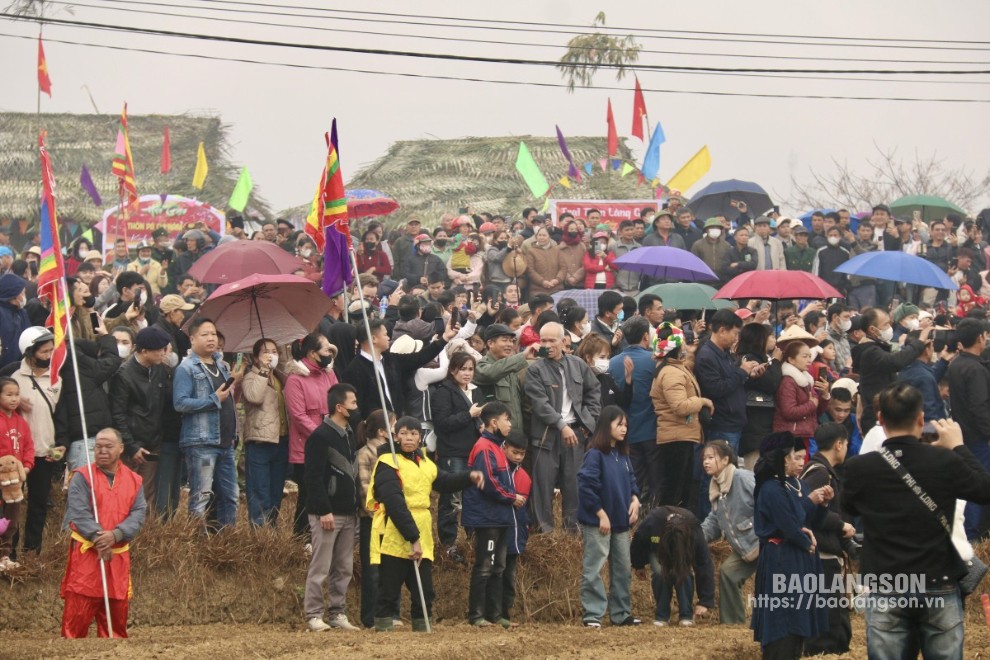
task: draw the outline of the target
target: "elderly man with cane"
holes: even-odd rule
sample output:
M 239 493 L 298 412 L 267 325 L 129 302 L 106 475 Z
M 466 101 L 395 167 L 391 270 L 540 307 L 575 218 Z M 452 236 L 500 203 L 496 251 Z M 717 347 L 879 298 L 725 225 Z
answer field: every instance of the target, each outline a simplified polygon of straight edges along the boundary
M 75 471 L 68 491 L 64 526 L 71 531 L 71 542 L 66 570 L 61 587 L 64 604 L 61 633 L 66 638 L 86 637 L 93 618 L 97 621 L 98 637 L 127 637 L 126 627 L 129 601 L 131 593 L 129 543 L 138 533 L 144 521 L 147 507 L 140 477 L 120 461 L 125 446 L 119 431 L 107 427 L 96 434 L 95 441 L 95 470 L 90 463 Z

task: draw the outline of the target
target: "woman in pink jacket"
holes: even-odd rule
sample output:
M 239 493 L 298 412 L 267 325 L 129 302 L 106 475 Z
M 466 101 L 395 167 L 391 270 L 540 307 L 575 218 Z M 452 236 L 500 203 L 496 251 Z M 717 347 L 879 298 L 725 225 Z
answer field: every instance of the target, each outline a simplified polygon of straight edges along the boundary
M 776 393 L 774 414 L 772 427 L 774 432 L 788 431 L 804 441 L 806 450 L 817 427 L 818 416 L 826 410 L 829 397 L 828 386 L 825 381 L 815 381 L 808 369 L 812 361 L 812 354 L 808 345 L 801 341 L 792 341 L 787 344 L 782 357 L 782 378 Z
M 288 376 L 284 389 L 284 397 L 289 420 L 289 462 L 292 472 L 292 478 L 299 487 L 294 517 L 293 530 L 295 535 L 304 536 L 309 528 L 305 506 L 306 497 L 303 475 L 304 451 L 306 441 L 328 413 L 327 391 L 339 381 L 331 368 L 337 350 L 321 333 L 312 333 L 292 343 L 291 349 L 293 357 L 307 373 L 293 373 Z
M 609 237 L 605 232 L 597 232 L 594 237 L 591 248 L 584 254 L 583 261 L 585 276 L 585 289 L 610 289 L 614 288 L 615 274 L 617 268 L 614 264 L 615 253 L 608 251 Z

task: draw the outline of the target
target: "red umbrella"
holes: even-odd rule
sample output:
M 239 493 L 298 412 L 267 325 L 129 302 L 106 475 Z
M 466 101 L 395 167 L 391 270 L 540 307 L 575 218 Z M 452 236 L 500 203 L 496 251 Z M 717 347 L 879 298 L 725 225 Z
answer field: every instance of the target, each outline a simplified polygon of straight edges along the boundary
M 379 216 L 390 214 L 399 208 L 398 202 L 391 197 L 377 190 L 361 189 L 347 189 L 346 196 L 349 217 L 353 218 Z
M 844 298 L 842 294 L 821 278 L 810 273 L 802 271 L 784 271 L 764 270 L 762 271 L 750 271 L 735 277 L 722 287 L 714 297 L 720 299 L 748 299 L 752 298 L 770 300 Z
M 290 343 L 315 330 L 332 305 L 331 301 L 314 282 L 295 275 L 266 275 L 254 274 L 238 281 L 221 286 L 201 305 L 196 314 L 186 322 L 187 327 L 196 316 L 210 318 L 225 337 L 225 352 L 249 352 L 256 341 L 262 338 L 270 339 L 280 346 Z
M 224 284 L 237 281 L 253 274 L 269 274 L 273 275 L 290 274 L 303 266 L 302 261 L 275 244 L 265 241 L 236 240 L 224 243 L 203 255 L 187 272 L 201 282 L 213 284 Z

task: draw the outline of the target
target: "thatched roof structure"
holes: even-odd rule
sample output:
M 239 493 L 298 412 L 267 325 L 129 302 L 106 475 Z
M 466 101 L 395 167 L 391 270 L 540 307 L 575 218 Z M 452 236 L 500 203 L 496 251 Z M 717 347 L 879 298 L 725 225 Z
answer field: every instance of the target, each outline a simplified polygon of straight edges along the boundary
M 241 169 L 228 161 L 227 127 L 215 116 L 170 115 L 130 115 L 128 119 L 130 144 L 135 165 L 138 194 L 168 193 L 198 198 L 224 210 Z M 47 145 L 53 161 L 60 214 L 88 222 L 100 219 L 104 210 L 118 203 L 118 180 L 110 173 L 120 115 L 41 114 L 40 128 L 47 131 Z M 30 113 L 0 113 L 0 217 L 35 220 L 39 213 L 40 167 L 37 151 L 39 124 L 37 116 Z M 204 141 L 209 170 L 204 191 L 194 190 L 191 185 L 199 141 Z M 85 163 L 103 200 L 103 207 L 96 207 L 79 184 L 81 168 Z M 165 126 L 169 127 L 172 162 L 171 174 L 160 174 L 160 160 Z M 269 210 L 255 185 L 249 205 L 267 214 Z
M 556 137 L 507 136 L 434 140 L 402 141 L 394 143 L 383 157 L 356 173 L 347 184 L 348 188 L 368 188 L 383 191 L 399 201 L 401 209 L 387 219 L 397 222 L 415 214 L 428 226 L 434 226 L 442 214 L 470 205 L 477 212 L 485 211 L 518 217 L 522 209 L 528 206 L 540 206 L 542 202 L 534 199 L 515 167 L 520 140 L 524 141 L 552 187 L 550 197 L 561 199 L 636 199 L 651 198 L 654 191 L 646 184 L 638 186 L 636 172 L 621 177 L 619 171 L 603 172 L 598 163 L 606 154 L 606 137 L 570 137 L 566 143 L 583 177 L 583 183 L 572 182 L 569 190 L 556 182 L 567 173 L 568 166 L 559 148 Z M 310 204 L 281 212 L 284 216 L 305 215 Z M 630 151 L 621 143 L 619 156 L 624 162 L 633 163 Z M 593 162 L 592 175 L 586 175 L 583 168 L 586 162 Z

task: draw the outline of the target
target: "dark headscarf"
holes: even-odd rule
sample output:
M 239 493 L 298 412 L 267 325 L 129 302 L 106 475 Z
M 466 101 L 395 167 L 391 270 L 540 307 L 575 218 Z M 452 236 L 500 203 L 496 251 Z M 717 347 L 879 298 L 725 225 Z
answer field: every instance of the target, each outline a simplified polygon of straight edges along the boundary
M 763 484 L 767 481 L 775 478 L 783 484 L 786 477 L 784 462 L 784 458 L 794 450 L 805 448 L 803 440 L 797 438 L 789 431 L 770 433 L 762 442 L 760 448 L 760 456 L 754 468 L 755 480 L 754 498 L 757 496 Z

